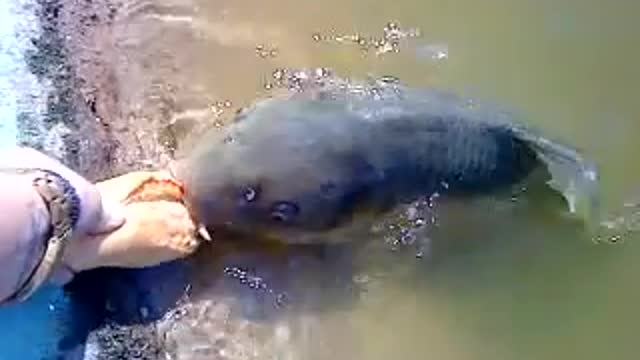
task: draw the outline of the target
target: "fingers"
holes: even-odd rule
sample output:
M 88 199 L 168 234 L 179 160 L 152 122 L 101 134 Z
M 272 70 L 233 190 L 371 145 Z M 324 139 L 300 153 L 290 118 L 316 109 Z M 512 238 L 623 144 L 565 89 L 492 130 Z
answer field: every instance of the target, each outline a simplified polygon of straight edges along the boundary
M 102 197 L 102 210 L 100 219 L 96 225 L 88 231 L 88 235 L 95 235 L 113 231 L 122 226 L 125 220 L 123 203 L 134 189 L 146 181 L 153 179 L 162 180 L 167 179 L 171 179 L 171 175 L 167 172 L 161 171 L 137 171 L 115 177 L 98 183 L 96 187 L 101 194 L 108 194 L 108 197 Z
M 123 226 L 114 232 L 90 237 L 78 242 L 66 255 L 66 262 L 76 271 L 81 271 L 93 268 L 109 266 L 116 267 L 134 268 L 152 266 L 165 262 L 185 257 L 193 253 L 200 246 L 195 233 L 195 227 L 185 207 L 179 203 L 162 201 L 134 203 L 125 207 L 127 220 Z
M 112 232 L 116 230 L 123 225 L 125 221 L 124 206 L 110 198 L 103 198 L 101 199 L 102 209 L 100 212 L 99 219 L 95 225 L 87 231 L 87 235 L 95 235 Z
M 161 201 L 122 204 L 135 189 L 146 181 L 152 179 L 163 180 L 175 178 L 167 171 L 138 171 L 113 178 L 95 185 L 57 160 L 30 148 L 17 147 L 9 150 L 3 154 L 2 167 L 44 168 L 56 172 L 69 181 L 81 200 L 80 218 L 77 224 L 74 238 L 68 246 L 64 256 L 64 266 L 57 270 L 52 281 L 58 284 L 63 284 L 71 280 L 74 272 L 105 266 L 126 267 L 143 267 L 155 265 L 187 256 L 193 253 L 199 246 L 196 228 L 186 208 L 181 203 Z

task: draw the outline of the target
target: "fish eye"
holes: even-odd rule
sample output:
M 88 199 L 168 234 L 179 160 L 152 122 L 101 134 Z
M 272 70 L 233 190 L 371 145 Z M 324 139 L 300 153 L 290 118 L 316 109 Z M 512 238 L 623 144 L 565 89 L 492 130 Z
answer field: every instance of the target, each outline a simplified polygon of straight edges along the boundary
M 255 201 L 259 193 L 259 187 L 255 186 L 247 186 L 241 190 L 241 198 L 244 202 L 249 203 Z
M 299 208 L 297 205 L 290 202 L 282 201 L 284 202 L 279 202 L 275 204 L 272 208 L 271 213 L 271 218 L 276 221 L 281 222 L 288 222 L 294 219 L 299 213 Z

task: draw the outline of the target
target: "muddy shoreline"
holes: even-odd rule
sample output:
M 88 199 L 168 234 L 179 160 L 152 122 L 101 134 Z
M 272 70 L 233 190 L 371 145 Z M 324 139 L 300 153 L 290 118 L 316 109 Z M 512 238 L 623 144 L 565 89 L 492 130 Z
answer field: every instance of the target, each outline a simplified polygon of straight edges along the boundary
M 116 1 L 95 1 L 38 0 L 37 16 L 43 33 L 38 39 L 33 39 L 35 50 L 27 55 L 27 61 L 33 74 L 42 82 L 49 82 L 54 89 L 47 99 L 47 109 L 43 119 L 32 119 L 25 117 L 19 120 L 20 142 L 47 151 L 92 180 L 98 180 L 135 169 L 160 167 L 165 166 L 171 150 L 153 135 L 168 124 L 161 119 L 135 115 L 134 110 L 123 108 L 120 99 L 119 88 L 124 86 L 113 61 L 116 49 L 111 30 L 121 5 Z M 149 109 L 150 113 L 160 109 Z

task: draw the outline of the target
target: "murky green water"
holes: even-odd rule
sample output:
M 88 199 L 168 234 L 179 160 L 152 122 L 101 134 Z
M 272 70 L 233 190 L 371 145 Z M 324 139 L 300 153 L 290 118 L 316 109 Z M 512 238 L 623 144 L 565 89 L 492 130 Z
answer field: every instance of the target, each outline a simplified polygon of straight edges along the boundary
M 481 97 L 519 110 L 527 121 L 580 148 L 600 165 L 605 207 L 615 209 L 629 196 L 640 193 L 640 140 L 640 111 L 637 87 L 640 82 L 639 3 L 635 1 L 465 0 L 443 1 L 340 1 L 306 2 L 281 0 L 266 2 L 192 0 L 157 6 L 150 3 L 130 5 L 130 20 L 122 26 L 121 51 L 129 57 L 121 71 L 133 77 L 127 94 L 122 95 L 123 101 L 137 102 L 149 93 L 169 104 L 170 115 L 179 121 L 215 122 L 215 111 L 232 112 L 224 107 L 211 105 L 230 100 L 233 108 L 246 104 L 265 92 L 264 86 L 277 68 L 331 67 L 341 76 L 393 75 L 412 85 L 434 85 Z M 306 351 L 309 359 L 492 359 L 637 359 L 635 335 L 639 321 L 640 292 L 635 280 L 640 268 L 640 236 L 630 237 L 621 245 L 593 244 L 576 225 L 564 217 L 559 202 L 543 201 L 528 206 L 518 206 L 494 216 L 472 212 L 447 212 L 437 236 L 433 259 L 418 261 L 410 254 L 397 256 L 391 261 L 373 256 L 358 260 L 367 277 L 366 294 L 350 307 L 322 313 L 309 329 L 293 336 Z M 313 34 L 383 36 L 383 27 L 391 20 L 404 29 L 419 29 L 420 36 L 402 39 L 399 53 L 376 54 L 373 50 L 364 55 L 357 45 L 313 40 Z M 257 45 L 263 45 L 267 54 L 256 54 Z

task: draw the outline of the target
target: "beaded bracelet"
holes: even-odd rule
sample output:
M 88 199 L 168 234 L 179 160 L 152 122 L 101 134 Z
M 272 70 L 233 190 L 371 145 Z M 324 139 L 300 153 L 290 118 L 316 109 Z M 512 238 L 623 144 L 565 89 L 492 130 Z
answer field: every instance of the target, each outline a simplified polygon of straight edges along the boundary
M 44 251 L 37 265 L 27 278 L 14 294 L 2 302 L 7 303 L 22 302 L 27 299 L 50 278 L 54 271 L 61 261 L 66 247 L 71 238 L 76 225 L 80 216 L 81 201 L 76 191 L 70 182 L 57 173 L 47 169 L 38 169 L 14 168 L 12 169 L 0 169 L 0 171 L 9 171 L 19 174 L 27 174 L 33 176 L 32 184 L 44 202 L 49 212 L 50 225 L 45 240 Z

